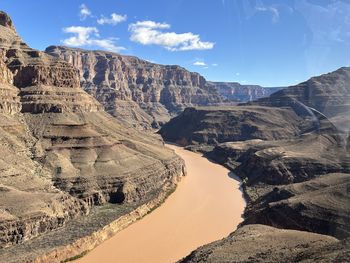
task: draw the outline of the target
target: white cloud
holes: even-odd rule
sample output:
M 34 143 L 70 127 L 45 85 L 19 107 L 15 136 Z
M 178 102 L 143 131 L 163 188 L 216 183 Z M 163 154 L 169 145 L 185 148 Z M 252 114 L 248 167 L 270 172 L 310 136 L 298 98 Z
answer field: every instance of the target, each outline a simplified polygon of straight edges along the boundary
M 259 6 L 261 7 L 256 7 L 256 10 L 262 12 L 270 12 L 272 15 L 272 20 L 274 23 L 278 22 L 280 15 L 279 11 L 276 7 L 270 6 Z
M 212 66 L 217 67 L 219 65 L 217 63 L 213 63 Z
M 70 26 L 72 27 L 63 28 L 63 32 L 66 33 L 70 33 L 75 35 L 63 41 L 63 43 L 67 45 L 72 46 L 78 47 L 79 46 L 88 45 L 90 40 L 91 34 L 93 34 L 98 37 L 98 32 L 97 28 L 93 27 L 92 27 Z
M 81 4 L 79 8 L 80 10 L 79 14 L 80 18 L 81 21 L 82 19 L 82 21 L 86 19 L 87 17 L 91 17 L 92 15 L 91 11 L 88 8 L 85 4 Z
M 168 50 L 173 51 L 203 50 L 211 49 L 214 47 L 214 43 L 210 42 L 205 42 L 201 41 L 200 36 L 192 33 L 191 32 L 178 34 L 174 32 L 163 32 L 162 30 L 166 29 L 170 29 L 170 25 L 166 23 L 159 23 L 152 21 L 139 21 L 129 25 L 129 30 L 131 34 L 130 40 L 139 43 L 143 45 L 158 45 L 163 47 Z
M 95 27 L 88 27 L 74 26 L 70 26 L 72 27 L 63 28 L 63 32 L 72 34 L 74 35 L 62 41 L 65 45 L 74 47 L 91 46 L 96 46 L 105 50 L 116 52 L 118 52 L 125 49 L 125 48 L 116 45 L 115 41 L 118 39 L 114 38 L 108 38 L 102 39 L 100 38 L 98 29 Z
M 197 61 L 193 63 L 193 65 L 198 66 L 207 66 L 207 64 L 205 62 L 201 61 Z
M 157 62 L 153 60 L 145 59 L 144 60 L 150 63 L 157 64 Z
M 109 18 L 102 16 L 101 17 L 101 18 L 97 20 L 97 23 L 101 25 L 107 24 L 112 25 L 117 25 L 119 23 L 123 22 L 127 20 L 127 15 L 121 15 L 114 13 L 112 13 Z

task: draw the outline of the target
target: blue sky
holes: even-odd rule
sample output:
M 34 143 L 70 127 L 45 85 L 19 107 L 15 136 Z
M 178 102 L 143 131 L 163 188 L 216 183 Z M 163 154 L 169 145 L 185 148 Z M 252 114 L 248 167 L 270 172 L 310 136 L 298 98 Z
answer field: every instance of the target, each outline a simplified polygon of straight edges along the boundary
M 69 45 L 89 49 L 106 49 L 116 51 L 122 54 L 133 55 L 159 64 L 178 64 L 192 71 L 199 72 L 209 80 L 218 81 L 236 81 L 246 84 L 259 84 L 265 86 L 282 86 L 294 84 L 305 80 L 312 76 L 332 71 L 342 66 L 350 66 L 350 0 L 344 0 L 146 0 L 62 0 L 58 1 L 40 0 L 31 1 L 19 0 L 1 0 L 0 8 L 10 14 L 19 33 L 30 46 L 42 50 L 51 45 Z

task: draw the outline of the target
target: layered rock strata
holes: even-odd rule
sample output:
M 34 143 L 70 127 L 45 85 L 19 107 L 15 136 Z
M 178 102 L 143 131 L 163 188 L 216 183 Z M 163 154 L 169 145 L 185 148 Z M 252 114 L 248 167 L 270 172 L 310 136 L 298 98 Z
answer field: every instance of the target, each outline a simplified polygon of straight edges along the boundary
M 349 205 L 350 199 L 350 174 L 326 174 L 305 182 L 286 185 L 276 187 L 271 191 L 260 197 L 250 205 L 245 214 L 246 218 L 243 224 L 254 224 L 254 223 L 271 225 L 276 227 L 294 229 L 331 235 L 341 239 L 350 237 L 350 209 Z
M 122 119 L 133 125 L 137 126 L 141 118 L 141 127 L 146 128 L 152 125 L 155 127 L 169 120 L 170 116 L 177 113 L 188 106 L 195 105 L 207 105 L 221 102 L 221 98 L 216 91 L 211 85 L 207 85 L 206 81 L 200 74 L 190 72 L 178 66 L 165 66 L 148 62 L 134 57 L 121 55 L 109 52 L 97 51 L 92 51 L 56 46 L 51 46 L 46 49 L 46 53 L 66 61 L 79 70 L 80 74 L 80 81 L 82 86 L 88 93 L 92 95 L 103 105 L 107 112 L 120 119 L 120 115 L 130 117 L 127 119 Z M 132 105 L 134 101 L 139 107 L 136 111 L 135 108 L 130 109 L 119 105 L 125 101 Z M 145 119 L 145 113 L 149 116 Z

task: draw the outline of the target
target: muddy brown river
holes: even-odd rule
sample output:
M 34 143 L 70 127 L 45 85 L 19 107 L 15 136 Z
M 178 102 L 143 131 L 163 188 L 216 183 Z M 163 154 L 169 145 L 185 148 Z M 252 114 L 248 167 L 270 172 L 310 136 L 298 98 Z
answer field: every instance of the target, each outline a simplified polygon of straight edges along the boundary
M 229 176 L 229 170 L 220 165 L 211 162 L 199 154 L 188 151 L 174 145 L 167 145 L 186 161 L 187 176 L 182 179 L 176 190 L 160 207 L 103 243 L 76 262 L 85 263 L 96 263 L 100 262 L 109 263 L 162 263 L 175 262 L 187 255 L 192 251 L 200 246 L 225 237 L 234 230 L 242 220 L 242 216 L 245 205 L 239 182 Z

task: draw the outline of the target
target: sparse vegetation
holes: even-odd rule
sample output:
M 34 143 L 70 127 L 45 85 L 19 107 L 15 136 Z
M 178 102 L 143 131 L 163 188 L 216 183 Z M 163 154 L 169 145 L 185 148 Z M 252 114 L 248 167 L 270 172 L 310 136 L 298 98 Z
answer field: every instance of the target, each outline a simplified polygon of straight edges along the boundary
M 67 259 L 63 261 L 61 261 L 61 263 L 65 263 L 77 260 L 77 259 L 81 258 L 87 254 L 88 252 L 89 251 L 85 251 L 80 254 Z

